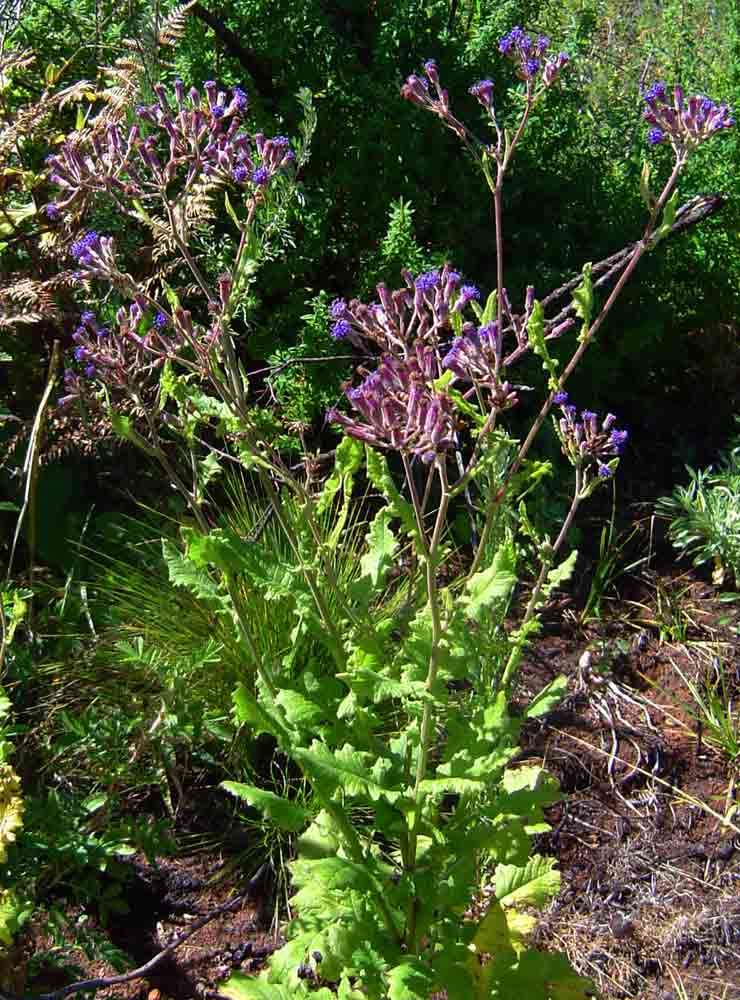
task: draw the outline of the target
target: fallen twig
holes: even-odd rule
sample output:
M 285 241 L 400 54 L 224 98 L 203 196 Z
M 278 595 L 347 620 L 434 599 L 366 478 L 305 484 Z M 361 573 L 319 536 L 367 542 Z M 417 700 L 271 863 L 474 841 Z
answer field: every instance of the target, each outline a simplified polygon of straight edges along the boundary
M 29 994 L 13 994 L 0 989 L 0 1000 L 63 1000 L 67 997 L 85 991 L 95 991 L 113 986 L 124 984 L 145 977 L 154 970 L 159 963 L 174 952 L 202 928 L 216 918 L 239 908 L 240 905 L 255 895 L 262 884 L 268 866 L 265 862 L 258 870 L 249 883 L 245 892 L 222 904 L 198 919 L 172 942 L 143 965 L 127 973 L 75 982 L 53 992 L 33 995 Z

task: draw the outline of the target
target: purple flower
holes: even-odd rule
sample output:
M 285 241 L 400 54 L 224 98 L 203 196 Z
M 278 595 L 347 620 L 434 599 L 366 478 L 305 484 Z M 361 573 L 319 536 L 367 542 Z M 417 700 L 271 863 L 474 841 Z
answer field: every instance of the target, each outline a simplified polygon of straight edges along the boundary
M 644 95 L 644 99 L 646 103 L 651 104 L 657 101 L 666 101 L 666 86 L 664 82 L 660 81 L 656 81 L 649 88 Z
M 423 293 L 429 292 L 436 288 L 439 284 L 440 276 L 438 271 L 428 271 L 416 278 L 415 283 L 416 288 Z
M 258 186 L 263 186 L 267 184 L 270 178 L 269 170 L 264 166 L 260 166 L 255 168 L 252 174 L 252 182 Z
M 73 353 L 74 357 L 78 362 L 83 360 L 86 356 L 88 354 L 88 350 L 83 346 L 79 346 L 75 348 Z
M 243 164 L 238 164 L 234 169 L 232 175 L 235 181 L 239 183 L 243 183 L 247 180 L 248 176 L 248 171 L 247 167 Z
M 540 66 L 540 61 L 534 58 L 529 58 L 524 61 L 523 66 L 523 70 L 526 77 L 530 78 L 535 76 L 539 70 Z
M 472 300 L 480 300 L 480 292 L 476 286 L 470 285 L 463 285 L 458 298 L 455 304 L 455 311 L 459 311 Z
M 598 469 L 598 474 L 600 477 L 605 479 L 611 477 L 612 471 L 608 466 L 603 464 L 599 464 Z
M 656 127 L 649 130 L 648 135 L 648 141 L 650 145 L 656 145 L 662 143 L 665 138 L 665 133 L 659 128 Z
M 158 312 L 154 319 L 154 326 L 160 330 L 164 328 L 168 325 L 168 319 L 166 315 L 162 312 Z
M 491 346 L 495 345 L 498 335 L 498 325 L 495 321 L 481 326 L 477 332 L 477 336 L 482 340 L 486 340 Z
M 211 113 L 214 118 L 219 119 L 223 117 L 225 110 L 222 106 L 218 105 L 214 105 L 211 109 Z
M 562 406 L 563 405 L 567 404 L 569 398 L 568 393 L 563 390 L 560 390 L 554 395 L 553 400 L 554 403 Z
M 340 319 L 332 326 L 331 335 L 335 340 L 340 340 L 345 338 L 352 330 L 351 324 L 346 319 Z
M 88 378 L 93 378 L 96 374 L 96 368 L 91 364 L 84 367 L 84 375 Z
M 583 421 L 588 421 L 596 419 L 596 413 L 592 411 L 584 410 L 581 415 Z
M 73 243 L 70 249 L 72 256 L 79 261 L 84 263 L 83 258 L 91 247 L 97 242 L 99 238 L 96 232 L 92 231 Z
M 336 298 L 332 303 L 330 309 L 330 314 L 333 319 L 342 319 L 347 309 L 347 304 L 345 300 L 341 298 Z
M 610 442 L 616 453 L 620 455 L 623 451 L 628 439 L 628 432 L 625 430 L 612 430 L 610 437 Z
M 235 108 L 240 111 L 244 110 L 248 103 L 248 93 L 238 86 L 233 89 L 233 95 L 232 100 Z
M 44 211 L 47 217 L 51 221 L 57 221 L 60 217 L 60 211 L 58 207 L 54 203 L 50 203 L 45 206 Z
M 492 108 L 494 84 L 490 79 L 484 79 L 476 83 L 469 88 L 469 93 L 477 99 L 486 109 Z
M 82 324 L 91 324 L 95 322 L 96 318 L 95 314 L 91 311 L 86 311 L 81 314 L 80 320 Z

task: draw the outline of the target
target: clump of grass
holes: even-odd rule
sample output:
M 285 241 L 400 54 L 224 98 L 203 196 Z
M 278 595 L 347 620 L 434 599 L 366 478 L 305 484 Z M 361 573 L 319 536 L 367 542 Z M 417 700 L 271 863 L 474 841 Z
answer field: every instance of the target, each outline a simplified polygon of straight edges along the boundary
M 736 439 L 736 443 L 722 458 L 718 466 L 700 470 L 687 469 L 690 479 L 689 485 L 676 487 L 672 495 L 658 500 L 656 512 L 670 520 L 668 532 L 672 544 L 681 554 L 691 558 L 695 566 L 714 561 L 714 581 L 720 586 L 728 575 L 737 587 L 740 580 L 740 440 Z

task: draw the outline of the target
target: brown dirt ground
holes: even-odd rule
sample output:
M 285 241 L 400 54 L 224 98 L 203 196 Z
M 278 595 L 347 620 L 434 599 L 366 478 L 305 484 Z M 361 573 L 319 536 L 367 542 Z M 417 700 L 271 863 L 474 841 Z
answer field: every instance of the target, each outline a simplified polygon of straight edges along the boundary
M 577 970 L 593 979 L 605 1000 L 636 998 L 668 1000 L 740 1000 L 740 806 L 732 766 L 712 743 L 710 731 L 698 732 L 686 679 L 701 686 L 722 677 L 728 694 L 740 693 L 740 605 L 722 605 L 714 588 L 690 575 L 671 574 L 630 581 L 604 621 L 581 625 L 567 607 L 559 610 L 522 667 L 522 701 L 562 672 L 570 678 L 570 695 L 556 711 L 526 726 L 520 760 L 542 761 L 561 783 L 564 798 L 548 812 L 552 830 L 538 839 L 537 850 L 557 857 L 563 877 L 560 894 L 541 918 L 537 932 L 538 946 L 566 951 Z M 163 860 L 156 868 L 135 859 L 128 916 L 113 918 L 106 933 L 138 966 L 148 960 L 188 926 L 190 920 L 229 900 L 239 889 L 232 878 L 212 879 L 230 859 L 220 854 L 200 854 Z M 122 1000 L 186 1000 L 218 996 L 218 987 L 233 970 L 257 971 L 276 944 L 268 928 L 272 916 L 259 901 L 210 922 L 145 979 L 97 994 Z M 52 947 L 52 936 L 38 921 L 25 936 L 18 959 L 20 973 L 31 955 Z M 22 985 L 28 994 L 56 988 L 70 981 L 49 969 Z M 90 977 L 114 974 L 110 964 L 90 961 L 70 947 L 69 957 Z

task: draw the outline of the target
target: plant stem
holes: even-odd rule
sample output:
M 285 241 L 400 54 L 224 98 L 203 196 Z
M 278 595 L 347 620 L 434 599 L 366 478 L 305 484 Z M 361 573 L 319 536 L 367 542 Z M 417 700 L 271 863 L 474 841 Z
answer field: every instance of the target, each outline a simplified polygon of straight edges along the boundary
M 531 427 L 499 490 L 490 497 L 487 505 L 485 521 L 478 548 L 465 580 L 470 579 L 479 569 L 493 524 L 493 512 L 503 499 L 514 476 L 518 472 L 553 404 L 555 394 L 562 388 L 579 363 L 641 259 L 650 247 L 650 241 L 654 234 L 657 220 L 674 189 L 685 162 L 685 156 L 677 156 L 671 175 L 652 211 L 641 241 L 637 243 L 630 259 L 603 307 L 579 344 L 560 377 L 557 388 L 551 391 Z
M 571 527 L 582 498 L 581 494 L 583 486 L 583 470 L 581 466 L 576 466 L 575 482 L 572 500 L 567 514 L 557 538 L 549 552 L 542 558 L 540 570 L 523 618 L 518 630 L 521 632 L 534 615 L 536 611 L 540 594 L 548 573 L 554 562 L 558 552 L 566 539 Z M 523 643 L 517 643 L 511 653 L 500 681 L 502 690 L 508 691 L 515 672 L 519 665 L 524 648 Z
M 415 802 L 413 827 L 409 835 L 407 869 L 412 872 L 415 867 L 423 798 L 421 786 L 426 774 L 434 720 L 432 691 L 436 682 L 439 665 L 439 654 L 442 635 L 442 624 L 436 575 L 438 564 L 437 556 L 450 498 L 445 465 L 443 460 L 437 465 L 442 493 L 433 532 L 428 548 L 423 554 L 426 566 L 426 582 L 432 629 L 430 657 L 425 685 L 427 697 L 422 713 L 414 790 L 413 795 Z M 410 952 L 414 952 L 415 946 L 418 897 L 414 896 L 409 903 L 405 941 Z

